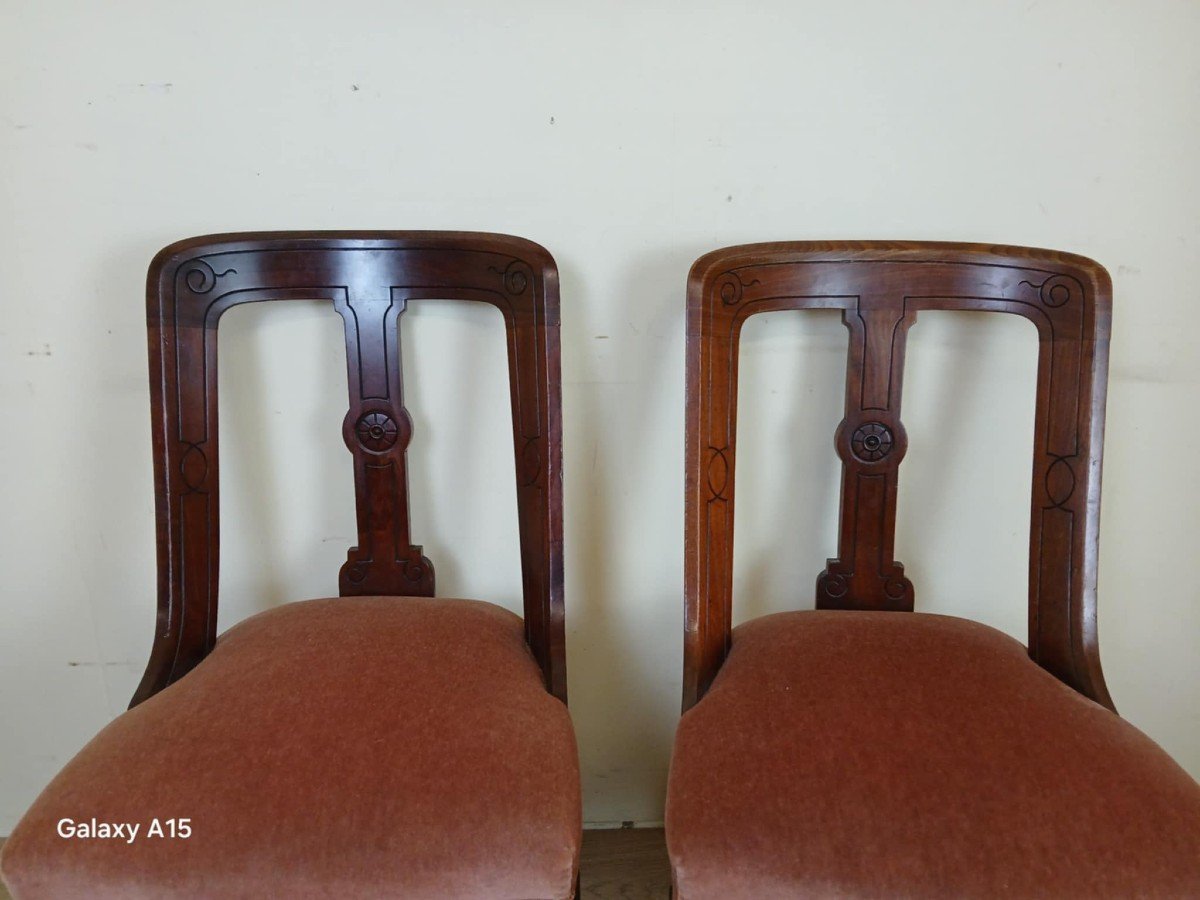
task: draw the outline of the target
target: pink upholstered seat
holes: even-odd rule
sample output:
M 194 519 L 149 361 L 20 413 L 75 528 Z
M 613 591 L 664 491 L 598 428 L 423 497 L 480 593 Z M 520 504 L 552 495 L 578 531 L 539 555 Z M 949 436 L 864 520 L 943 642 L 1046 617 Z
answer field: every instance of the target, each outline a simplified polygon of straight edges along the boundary
M 3 874 L 17 899 L 246 897 L 564 898 L 571 895 L 581 836 L 578 760 L 570 719 L 564 704 L 547 692 L 517 616 L 491 604 L 464 600 L 365 597 L 307 601 L 274 608 L 233 627 L 189 675 L 117 718 L 77 755 L 40 796 L 3 849 Z M 60 818 L 141 823 L 136 841 L 63 839 L 56 831 Z M 154 818 L 189 818 L 192 834 L 187 840 L 145 837 Z
M 1171 898 L 1200 897 L 1200 785 L 1131 724 L 1076 692 L 1033 663 L 1019 642 L 983 624 L 923 613 L 838 611 L 781 612 L 734 628 L 731 650 L 707 695 L 681 719 L 672 760 L 665 818 L 678 900 L 724 900 L 810 897 Z

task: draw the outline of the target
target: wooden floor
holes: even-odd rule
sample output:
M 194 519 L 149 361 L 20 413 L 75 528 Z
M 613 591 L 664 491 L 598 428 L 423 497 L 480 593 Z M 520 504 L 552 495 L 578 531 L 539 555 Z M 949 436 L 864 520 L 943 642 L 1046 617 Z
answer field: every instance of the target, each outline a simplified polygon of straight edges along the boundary
M 581 900 L 665 900 L 669 897 L 670 875 L 663 829 L 624 829 L 585 831 L 581 864 Z M 8 893 L 0 884 L 0 900 L 11 900 Z
M 581 880 L 581 900 L 609 900 L 614 897 L 623 900 L 665 900 L 670 896 L 670 871 L 663 829 L 624 829 L 585 831 L 580 868 Z

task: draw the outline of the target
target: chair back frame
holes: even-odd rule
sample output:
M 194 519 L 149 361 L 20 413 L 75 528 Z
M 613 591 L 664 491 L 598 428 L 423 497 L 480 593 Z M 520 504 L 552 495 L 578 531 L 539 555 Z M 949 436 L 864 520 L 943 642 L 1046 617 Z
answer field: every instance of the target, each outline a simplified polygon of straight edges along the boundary
M 399 328 L 402 315 L 410 299 L 476 300 L 496 306 L 503 315 L 507 337 L 526 638 L 552 694 L 566 701 L 563 589 L 562 447 L 558 277 L 554 261 L 543 247 L 516 237 L 484 233 L 418 232 L 274 232 L 210 235 L 174 243 L 155 256 L 148 273 L 147 302 L 158 552 L 158 604 L 156 632 L 148 665 L 131 707 L 184 676 L 212 650 L 217 636 L 219 545 L 217 387 L 217 323 L 231 306 L 260 301 L 329 300 L 344 321 L 349 397 L 341 435 L 353 456 L 358 538 L 339 574 L 340 595 L 434 596 L 434 566 L 410 536 L 406 453 L 413 427 L 403 402 Z
M 843 465 L 838 554 L 816 578 L 817 608 L 912 611 L 914 587 L 893 557 L 898 471 L 908 445 L 900 408 L 906 335 L 920 310 L 977 310 L 1021 315 L 1037 326 L 1039 341 L 1029 567 L 1029 651 L 1036 662 L 1082 694 L 1113 708 L 1101 671 L 1096 632 L 1096 586 L 1101 460 L 1111 315 L 1111 282 L 1107 272 L 1092 260 L 1066 253 L 1014 247 L 928 242 L 796 242 L 733 246 L 704 255 L 693 265 L 688 282 L 687 354 L 684 710 L 695 704 L 709 688 L 730 647 L 731 627 L 738 342 L 742 325 L 752 314 L 783 309 L 839 309 L 850 334 L 844 415 L 833 440 Z

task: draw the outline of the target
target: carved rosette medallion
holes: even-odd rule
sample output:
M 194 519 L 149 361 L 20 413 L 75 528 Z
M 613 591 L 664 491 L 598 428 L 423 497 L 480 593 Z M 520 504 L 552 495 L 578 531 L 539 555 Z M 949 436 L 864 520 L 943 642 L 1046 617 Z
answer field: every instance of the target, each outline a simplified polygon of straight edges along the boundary
M 881 423 L 875 422 L 868 422 L 858 427 L 852 435 L 851 444 L 855 457 L 864 462 L 876 462 L 883 459 L 891 453 L 895 442 L 893 434 L 889 428 Z
M 354 428 L 361 446 L 371 451 L 380 452 L 387 450 L 396 443 L 398 431 L 397 426 L 393 419 L 384 413 L 378 412 L 364 414 L 359 420 Z

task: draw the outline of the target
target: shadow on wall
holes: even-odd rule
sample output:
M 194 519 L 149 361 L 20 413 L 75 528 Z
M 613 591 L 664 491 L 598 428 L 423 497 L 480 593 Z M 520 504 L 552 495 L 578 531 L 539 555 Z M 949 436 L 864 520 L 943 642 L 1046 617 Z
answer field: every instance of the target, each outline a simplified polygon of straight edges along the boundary
M 74 311 L 75 322 L 86 323 L 91 337 L 80 345 L 87 357 L 77 361 L 78 371 L 87 373 L 87 383 L 79 385 L 78 398 L 91 397 L 72 418 L 79 434 L 88 435 L 90 464 L 76 468 L 71 508 L 65 520 L 80 577 L 83 597 L 94 634 L 95 657 L 69 659 L 73 676 L 86 678 L 85 669 L 101 682 L 106 710 L 92 706 L 93 691 L 72 692 L 71 702 L 86 697 L 90 713 L 79 721 L 79 748 L 111 717 L 124 710 L 145 669 L 156 624 L 156 587 L 152 467 L 146 344 L 145 283 L 146 243 L 133 241 L 96 257 L 99 270 L 90 281 L 97 289 L 77 292 L 73 299 L 84 306 Z M 24 632 L 21 640 L 31 647 L 50 647 L 55 641 Z M 60 720 L 45 730 L 48 735 L 63 727 Z M 61 708 L 45 707 L 63 718 Z M 58 759 L 53 774 L 69 757 Z
M 424 300 L 411 303 L 401 319 L 406 406 L 413 420 L 414 436 L 408 459 L 413 537 L 435 564 L 439 595 L 484 599 L 523 614 L 523 598 L 506 332 L 502 312 L 487 303 L 452 300 Z
M 564 347 L 589 348 L 591 352 L 565 353 L 569 664 L 572 704 L 581 751 L 586 821 L 597 824 L 661 822 L 667 767 L 680 702 L 682 635 L 684 279 L 698 248 L 688 246 L 649 252 L 622 269 L 605 302 L 569 263 L 563 270 L 564 296 L 575 297 L 569 315 L 564 313 Z M 602 310 L 590 321 L 586 312 Z M 620 312 L 605 308 L 619 302 Z M 629 535 L 645 535 L 631 543 Z
M 916 610 L 961 616 L 996 627 L 1024 642 L 1027 638 L 1031 469 L 1039 339 L 1034 325 L 1021 316 L 964 311 L 923 311 L 909 332 L 904 391 L 904 418 L 910 441 L 898 484 L 896 554 L 916 586 Z
M 789 310 L 756 314 L 747 320 L 740 339 L 736 470 L 733 616 L 735 624 L 774 612 L 814 608 L 816 578 L 836 553 L 841 470 L 833 438 L 843 416 L 848 335 L 839 311 Z
M 315 301 L 261 302 L 236 307 L 223 316 L 218 329 L 219 357 L 221 540 L 220 632 L 252 614 L 289 601 L 337 594 L 337 571 L 355 537 L 352 460 L 341 439 L 341 419 L 348 403 L 342 322 L 330 303 Z
M 7 771 L 23 773 L 0 817 L 14 823 L 41 788 L 112 717 L 124 710 L 145 668 L 155 625 L 156 595 L 153 500 L 147 376 L 144 273 L 147 258 L 145 242 L 125 242 L 96 257 L 96 266 L 70 298 L 71 306 L 59 308 L 55 326 L 66 339 L 76 330 L 86 337 L 74 343 L 76 357 L 64 359 L 56 342 L 46 345 L 44 364 L 26 383 L 30 399 L 37 397 L 45 416 L 59 423 L 25 440 L 52 439 L 71 453 L 71 464 L 46 470 L 56 496 L 46 496 L 52 525 L 48 534 L 61 559 L 69 561 L 56 580 L 67 589 L 45 598 L 44 571 L 29 570 L 36 581 L 25 592 L 23 571 L 6 571 L 13 597 L 35 597 L 39 602 L 24 602 L 20 623 L 11 634 L 19 637 L 2 662 L 22 682 L 32 679 L 41 689 L 10 691 L 5 698 L 4 721 L 24 723 L 12 734 L 16 745 L 0 746 Z M 40 527 L 34 510 L 14 511 L 36 533 Z M 62 379 L 64 370 L 77 374 L 51 396 L 47 388 Z M 42 747 L 27 739 L 30 732 L 55 736 Z M 68 422 L 70 437 L 55 432 Z

